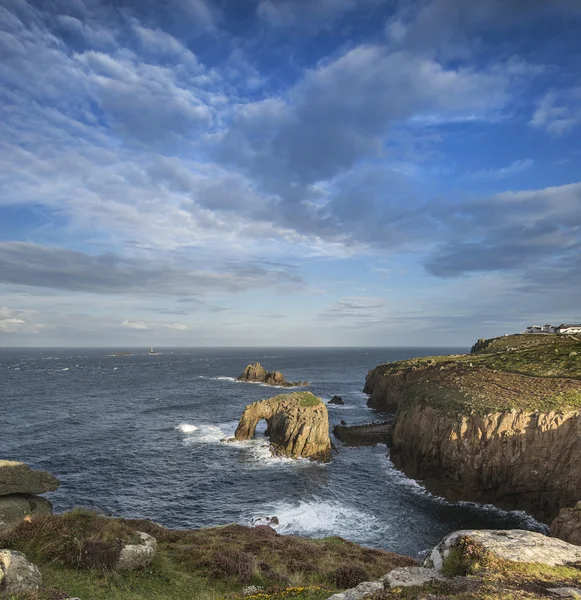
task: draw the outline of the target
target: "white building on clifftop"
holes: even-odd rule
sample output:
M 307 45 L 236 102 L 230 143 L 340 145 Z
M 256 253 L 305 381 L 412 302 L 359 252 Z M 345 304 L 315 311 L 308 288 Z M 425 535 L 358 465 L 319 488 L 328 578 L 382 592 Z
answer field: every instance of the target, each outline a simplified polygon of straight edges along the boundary
M 562 334 L 581 334 L 581 324 L 562 324 L 557 328 L 557 333 Z

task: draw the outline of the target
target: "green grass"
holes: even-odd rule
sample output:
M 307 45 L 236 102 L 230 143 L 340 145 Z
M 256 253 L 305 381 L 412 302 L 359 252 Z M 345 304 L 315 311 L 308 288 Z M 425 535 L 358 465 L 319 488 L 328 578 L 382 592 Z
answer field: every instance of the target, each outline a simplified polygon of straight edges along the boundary
M 550 336 L 518 335 L 489 340 L 482 350 L 471 354 L 424 357 L 389 363 L 379 367 L 384 376 L 406 374 L 409 381 L 407 397 L 412 401 L 417 400 L 450 413 L 474 412 L 483 414 L 508 410 L 553 411 L 577 409 L 581 408 L 581 342 L 570 336 Z
M 17 600 L 57 600 L 76 596 L 84 600 L 134 600 L 138 599 L 165 600 L 209 600 L 238 598 L 246 585 L 257 585 L 274 598 L 294 598 L 320 600 L 341 589 L 340 583 L 356 564 L 356 572 L 375 579 L 395 567 L 416 564 L 412 559 L 379 550 L 364 548 L 338 537 L 319 540 L 277 535 L 270 527 L 249 528 L 235 525 L 195 530 L 169 530 L 148 521 L 105 518 L 87 510 L 76 510 L 60 516 L 40 517 L 19 526 L 11 533 L 0 537 L 0 547 L 19 550 L 42 571 L 44 589 L 37 594 L 20 596 Z M 106 568 L 86 568 L 86 564 L 78 559 L 81 549 L 88 540 L 98 539 L 115 541 L 118 534 L 126 541 L 132 541 L 136 531 L 145 531 L 158 540 L 157 555 L 152 565 L 140 571 L 119 573 Z M 296 588 L 308 588 L 297 593 Z
M 322 404 L 322 400 L 310 392 L 306 391 L 302 392 L 293 392 L 286 394 L 281 394 L 268 400 L 275 403 L 285 401 L 297 401 L 300 407 L 304 408 L 317 406 Z

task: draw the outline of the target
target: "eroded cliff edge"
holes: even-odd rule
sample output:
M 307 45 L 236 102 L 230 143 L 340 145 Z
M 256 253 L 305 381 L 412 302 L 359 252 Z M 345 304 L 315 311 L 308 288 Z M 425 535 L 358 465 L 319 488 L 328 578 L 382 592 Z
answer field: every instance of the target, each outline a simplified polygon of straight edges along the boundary
M 502 508 L 525 510 L 540 520 L 548 523 L 558 515 L 560 509 L 575 504 L 581 497 L 581 342 L 573 338 L 554 336 L 507 336 L 472 354 L 422 358 L 381 365 L 368 373 L 364 391 L 370 395 L 368 405 L 378 410 L 395 413 L 390 452 L 394 464 L 412 478 L 423 481 L 427 488 L 452 501 L 463 500 L 492 503 Z

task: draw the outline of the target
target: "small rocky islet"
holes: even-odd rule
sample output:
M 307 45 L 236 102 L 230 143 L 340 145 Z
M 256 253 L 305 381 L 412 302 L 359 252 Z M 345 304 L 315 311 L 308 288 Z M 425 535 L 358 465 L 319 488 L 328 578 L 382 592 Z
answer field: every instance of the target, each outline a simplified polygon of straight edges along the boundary
M 450 533 L 421 562 L 384 551 L 367 549 L 340 538 L 314 540 L 280 535 L 269 525 L 246 527 L 236 525 L 189 531 L 170 530 L 148 521 L 104 517 L 82 509 L 55 516 L 49 501 L 37 495 L 56 490 L 58 479 L 12 461 L 0 461 L 0 597 L 31 600 L 62 600 L 74 596 L 84 600 L 150 598 L 169 599 L 252 598 L 322 600 L 409 600 L 413 599 L 502 600 L 581 597 L 581 477 L 579 456 L 581 436 L 581 342 L 567 337 L 508 336 L 492 340 L 479 340 L 471 354 L 422 358 L 383 364 L 369 372 L 365 386 L 369 407 L 387 414 L 384 421 L 353 426 L 337 425 L 332 433 L 348 445 L 387 443 L 394 464 L 435 492 L 449 498 L 493 503 L 500 507 L 524 509 L 549 525 L 549 536 L 529 531 L 468 530 Z M 332 451 L 327 410 L 321 399 L 308 392 L 292 392 L 246 406 L 235 434 L 237 441 L 252 438 L 259 420 L 265 419 L 272 452 L 289 457 L 328 461 Z M 281 375 L 271 376 L 250 364 L 247 381 L 281 381 Z
M 266 385 L 277 387 L 303 387 L 308 386 L 308 381 L 303 381 L 291 382 L 287 381 L 282 373 L 278 371 L 267 371 L 259 362 L 248 364 L 241 375 L 237 377 L 237 381 L 251 383 L 260 383 Z

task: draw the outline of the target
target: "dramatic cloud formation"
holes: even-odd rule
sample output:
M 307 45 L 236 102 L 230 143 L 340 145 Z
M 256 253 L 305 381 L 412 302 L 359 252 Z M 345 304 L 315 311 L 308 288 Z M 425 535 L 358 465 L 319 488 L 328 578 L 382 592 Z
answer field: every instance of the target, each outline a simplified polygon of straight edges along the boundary
M 123 1 L 5 0 L 0 8 L 0 216 L 0 344 L 69 343 L 141 343 L 149 334 L 157 343 L 268 344 L 467 344 L 475 337 L 523 327 L 531 320 L 577 320 L 581 237 L 581 99 L 579 74 L 581 9 L 576 0 L 484 0 L 475 4 L 458 0 L 242 0 L 233 4 L 215 0 Z

